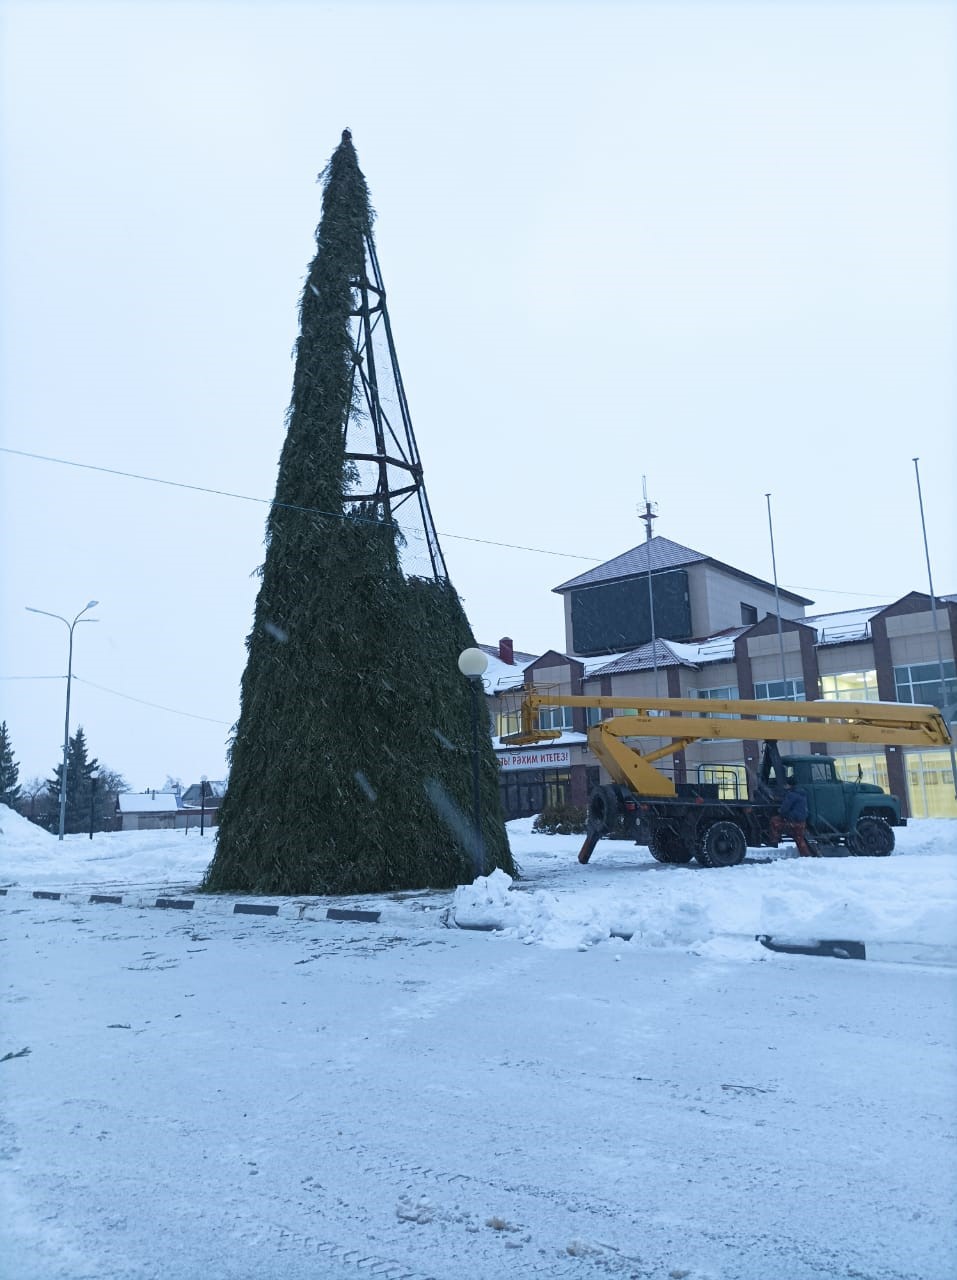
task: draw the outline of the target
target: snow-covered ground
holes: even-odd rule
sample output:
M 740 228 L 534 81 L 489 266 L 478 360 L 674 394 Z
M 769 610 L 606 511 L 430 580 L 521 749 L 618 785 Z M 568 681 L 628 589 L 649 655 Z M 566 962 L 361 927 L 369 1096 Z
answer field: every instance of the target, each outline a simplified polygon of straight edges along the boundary
M 366 898 L 277 900 L 277 916 L 234 914 L 235 905 L 267 900 L 196 895 L 215 833 L 121 833 L 57 840 L 0 807 L 0 1156 L 0 1276 L 26 1280 L 298 1280 L 307 1277 L 560 1277 L 683 1280 L 946 1280 L 957 1271 L 957 1108 L 957 822 L 912 821 L 889 859 L 807 859 L 755 850 L 740 868 L 662 867 L 632 844 L 602 841 L 587 868 L 576 863 L 579 838 L 534 836 L 527 821 L 509 824 L 521 880 L 497 874 L 456 890 Z M 867 961 L 770 951 L 754 939 L 861 941 Z M 378 920 L 330 920 L 328 908 L 360 908 Z M 191 909 L 157 909 L 156 898 L 195 903 Z

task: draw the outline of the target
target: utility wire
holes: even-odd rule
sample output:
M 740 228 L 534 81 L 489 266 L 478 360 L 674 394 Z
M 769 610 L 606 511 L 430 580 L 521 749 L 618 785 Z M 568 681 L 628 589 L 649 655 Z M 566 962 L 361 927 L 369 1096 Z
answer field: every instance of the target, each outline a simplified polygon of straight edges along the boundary
M 138 698 L 113 690 L 89 680 L 83 679 L 74 673 L 72 679 L 117 697 L 170 713 L 207 722 L 231 727 L 231 723 L 168 707 Z
M 72 679 L 117 697 L 174 714 L 207 722 L 231 727 L 230 722 L 203 716 L 158 704 L 117 691 L 83 678 L 73 672 Z M 40 676 L 10 676 L 0 675 L 1 680 L 66 680 L 66 675 Z
M 288 509 L 338 519 L 369 519 L 365 517 L 347 517 L 343 512 L 330 512 L 248 495 L 105 467 L 0 446 L 0 451 L 8 454 L 145 482 L 180 488 L 195 492 Z M 596 564 L 603 563 L 599 558 L 582 554 L 501 542 L 469 536 L 437 531 L 440 537 L 490 546 L 564 558 L 577 559 Z M 863 599 L 886 600 L 886 594 L 881 594 L 788 584 L 786 590 L 850 596 Z M 403 532 L 418 537 L 423 536 L 418 529 L 397 525 Z
M 317 516 L 364 521 L 375 524 L 381 523 L 369 517 L 350 516 L 342 512 L 335 512 L 201 486 L 178 481 L 119 470 L 0 446 L 0 451 L 13 455 L 135 480 L 184 489 L 190 491 L 287 509 Z M 437 531 L 440 537 L 495 547 L 517 550 L 558 557 L 589 561 L 596 564 L 601 563 L 600 558 L 570 553 Z M 404 534 L 423 537 L 418 529 L 396 524 Z

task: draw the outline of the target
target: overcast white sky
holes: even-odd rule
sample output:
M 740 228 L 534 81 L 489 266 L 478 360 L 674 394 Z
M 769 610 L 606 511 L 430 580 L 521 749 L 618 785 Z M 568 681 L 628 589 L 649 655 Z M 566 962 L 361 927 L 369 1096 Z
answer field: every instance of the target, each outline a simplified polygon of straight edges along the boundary
M 2 12 L 3 448 L 247 495 L 261 503 L 206 494 L 0 453 L 3 558 L 0 704 L 24 778 L 52 773 L 62 744 L 67 628 L 24 611 L 26 604 L 70 617 L 96 597 L 98 625 L 77 627 L 71 725 L 83 724 L 93 752 L 138 788 L 224 775 L 224 742 L 233 721 L 291 383 L 298 300 L 321 208 L 316 176 L 349 125 L 378 211 L 377 243 L 427 487 L 449 568 L 480 642 L 508 635 L 525 651 L 564 647 L 558 583 L 641 542 L 642 475 L 661 512 L 655 531 L 769 579 L 766 491 L 772 493 L 779 583 L 815 599 L 814 612 L 884 601 L 928 587 L 912 458 L 919 455 L 936 590 L 957 591 L 954 515 L 957 312 L 955 161 L 957 10 L 951 3 L 443 3 L 5 2 Z

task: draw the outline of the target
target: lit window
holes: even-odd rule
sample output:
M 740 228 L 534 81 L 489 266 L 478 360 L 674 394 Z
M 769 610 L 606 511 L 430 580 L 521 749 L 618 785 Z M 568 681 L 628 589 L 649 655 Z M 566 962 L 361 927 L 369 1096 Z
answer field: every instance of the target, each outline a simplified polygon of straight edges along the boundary
M 499 738 L 520 732 L 521 726 L 519 711 L 500 711 L 497 716 L 497 730 Z
M 821 697 L 825 700 L 853 702 L 862 701 L 879 701 L 876 671 L 866 670 L 832 674 L 821 676 Z

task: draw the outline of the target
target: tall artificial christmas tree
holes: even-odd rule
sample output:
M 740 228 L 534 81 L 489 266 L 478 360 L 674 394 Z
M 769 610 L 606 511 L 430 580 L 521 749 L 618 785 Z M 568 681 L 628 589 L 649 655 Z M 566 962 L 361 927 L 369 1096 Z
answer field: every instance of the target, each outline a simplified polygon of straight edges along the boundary
M 203 885 L 209 891 L 352 894 L 455 884 L 497 866 L 514 873 L 498 800 L 497 768 L 487 731 L 479 735 L 481 835 L 473 826 L 470 689 L 457 668 L 458 653 L 476 643 L 458 597 L 448 579 L 426 496 L 375 252 L 369 194 L 348 130 L 326 168 L 317 248 L 302 295 L 293 388 L 248 652 L 215 853 Z

